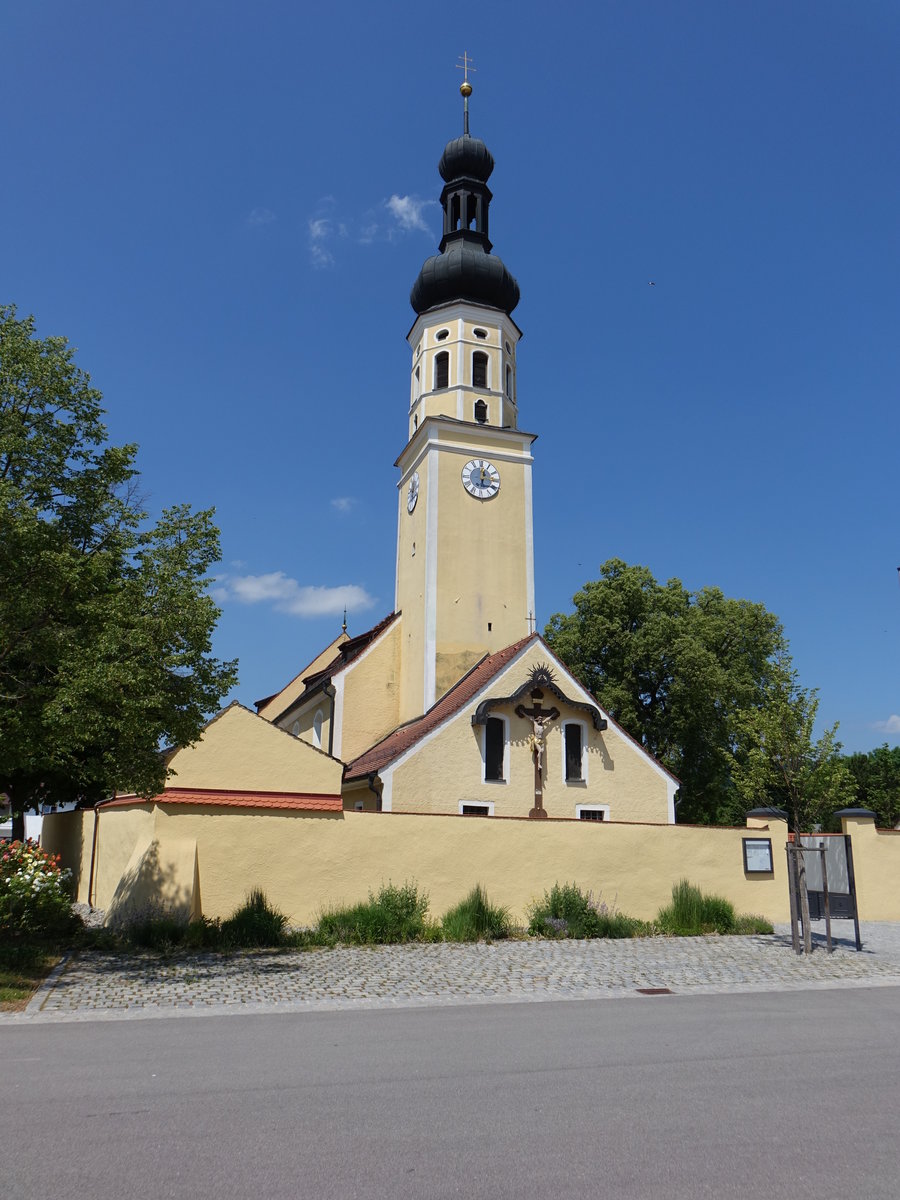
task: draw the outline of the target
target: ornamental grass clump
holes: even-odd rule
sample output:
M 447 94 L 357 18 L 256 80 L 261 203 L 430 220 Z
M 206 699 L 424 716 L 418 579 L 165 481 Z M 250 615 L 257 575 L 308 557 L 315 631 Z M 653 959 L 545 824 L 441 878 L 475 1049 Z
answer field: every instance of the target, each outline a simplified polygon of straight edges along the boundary
M 370 892 L 368 901 L 348 907 L 330 909 L 320 916 L 316 931 L 316 940 L 329 944 L 387 944 L 408 942 L 422 939 L 426 934 L 427 894 L 420 893 L 414 881 L 398 886 L 389 883 L 383 885 L 376 894 Z
M 463 900 L 443 916 L 441 924 L 444 941 L 466 942 L 489 941 L 508 937 L 511 929 L 511 921 L 508 909 L 491 904 L 483 887 L 478 883 Z
M 270 904 L 262 890 L 257 888 L 250 892 L 246 901 L 226 920 L 221 925 L 221 939 L 224 946 L 239 948 L 275 948 L 285 945 L 288 939 L 287 917 Z M 212 941 L 214 933 L 208 926 L 205 931 Z
M 539 900 L 530 905 L 528 932 L 534 936 L 550 938 L 627 938 L 637 936 L 647 931 L 644 923 L 618 912 L 599 899 L 595 901 L 591 892 L 584 892 L 574 883 L 556 884 Z
M 693 885 L 685 878 L 673 886 L 671 904 L 661 909 L 656 918 L 656 925 L 662 933 L 678 936 L 697 936 L 714 933 L 722 935 L 736 933 L 737 920 L 734 907 L 730 901 L 718 896 L 703 894 L 700 888 Z
M 80 924 L 71 907 L 71 871 L 60 868 L 60 856 L 52 856 L 31 841 L 9 843 L 0 850 L 0 937 L 11 940 L 28 939 L 54 939 L 70 933 Z

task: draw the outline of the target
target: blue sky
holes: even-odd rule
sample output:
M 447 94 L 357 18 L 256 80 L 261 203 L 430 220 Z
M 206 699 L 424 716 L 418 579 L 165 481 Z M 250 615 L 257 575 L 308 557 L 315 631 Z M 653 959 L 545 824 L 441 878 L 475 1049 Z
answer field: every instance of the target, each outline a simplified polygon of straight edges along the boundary
M 406 438 L 410 285 L 440 237 L 438 156 L 462 125 L 456 59 L 465 49 L 475 62 L 472 128 L 495 154 L 491 237 L 520 284 L 519 421 L 534 433 L 538 626 L 542 626 L 610 556 L 763 603 L 783 619 L 803 684 L 820 688 L 822 721 L 838 721 L 848 750 L 900 741 L 900 539 L 898 535 L 900 166 L 896 150 L 900 8 L 893 0 L 534 3 L 453 5 L 157 1 L 152 5 L 34 1 L 5 7 L 0 54 L 4 178 L 0 196 L 0 299 L 36 316 L 40 334 L 66 334 L 104 395 L 112 439 L 139 442 L 144 491 L 152 511 L 176 502 L 216 507 L 223 544 L 218 655 L 240 658 L 243 702 L 274 692 L 338 632 L 346 595 L 351 633 L 363 631 L 393 608 L 397 456 Z

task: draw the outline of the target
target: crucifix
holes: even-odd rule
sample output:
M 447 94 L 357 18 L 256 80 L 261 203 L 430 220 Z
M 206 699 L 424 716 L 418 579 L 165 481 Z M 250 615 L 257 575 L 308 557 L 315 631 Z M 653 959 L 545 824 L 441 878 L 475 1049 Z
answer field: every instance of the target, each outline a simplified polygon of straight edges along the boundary
M 542 786 L 543 774 L 544 740 L 547 727 L 561 715 L 556 707 L 548 709 L 542 708 L 543 691 L 536 687 L 530 694 L 534 703 L 530 709 L 518 704 L 515 710 L 516 715 L 531 720 L 533 731 L 529 739 L 534 761 L 534 807 L 530 810 L 529 818 L 545 818 L 547 814 L 543 806 Z

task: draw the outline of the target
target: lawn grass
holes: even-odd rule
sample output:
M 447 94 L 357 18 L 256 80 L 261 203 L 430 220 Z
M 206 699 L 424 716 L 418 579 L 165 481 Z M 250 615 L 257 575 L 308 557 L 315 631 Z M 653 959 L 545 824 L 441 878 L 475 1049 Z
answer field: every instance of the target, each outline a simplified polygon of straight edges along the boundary
M 5 946 L 0 951 L 0 1011 L 5 1012 L 23 1011 L 39 986 L 60 959 L 62 950 L 57 946 Z

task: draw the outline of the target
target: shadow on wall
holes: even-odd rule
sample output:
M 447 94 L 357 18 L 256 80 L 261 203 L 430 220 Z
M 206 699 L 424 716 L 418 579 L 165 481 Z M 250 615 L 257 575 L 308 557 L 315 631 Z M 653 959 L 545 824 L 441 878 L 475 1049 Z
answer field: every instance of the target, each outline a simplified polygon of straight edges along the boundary
M 168 838 L 162 841 L 154 837 L 137 845 L 117 886 L 107 911 L 106 926 L 117 927 L 153 917 L 166 916 L 185 922 L 200 916 L 201 910 L 198 857 L 196 840 Z

